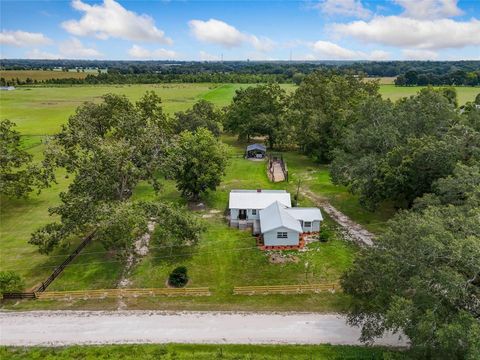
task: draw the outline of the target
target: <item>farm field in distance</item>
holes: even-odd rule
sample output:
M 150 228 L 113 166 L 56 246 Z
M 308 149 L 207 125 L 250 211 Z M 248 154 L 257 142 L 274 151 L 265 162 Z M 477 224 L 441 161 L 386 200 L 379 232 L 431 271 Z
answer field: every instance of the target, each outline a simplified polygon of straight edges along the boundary
M 72 71 L 64 72 L 66 71 L 43 70 L 0 70 L 0 77 L 4 78 L 6 81 L 10 81 L 12 79 L 19 79 L 20 81 L 24 81 L 28 78 L 33 80 L 42 81 L 52 79 L 66 79 L 68 78 L 83 79 L 87 77 L 87 75 L 95 75 L 98 73 L 95 71 L 88 71 L 82 72 Z
M 305 180 L 302 185 L 324 197 L 346 214 L 373 232 L 380 233 L 386 221 L 394 212 L 387 204 L 374 213 L 362 209 L 355 198 L 343 187 L 334 185 L 330 182 L 328 167 L 315 164 L 305 156 L 294 152 L 284 154 L 291 174 L 291 183 L 271 185 L 267 180 L 264 163 L 247 162 L 241 158 L 244 144 L 238 144 L 232 137 L 223 137 L 233 150 L 232 158 L 226 177 L 217 192 L 206 198 L 207 210 L 199 213 L 207 224 L 207 231 L 192 253 L 189 248 L 177 258 L 163 261 L 169 255 L 155 249 L 136 267 L 131 279 L 136 287 L 163 287 L 167 274 L 177 265 L 186 264 L 191 272 L 191 286 L 210 286 L 216 295 L 208 298 L 129 300 L 129 308 L 250 309 L 298 309 L 299 303 L 309 310 L 328 311 L 341 311 L 348 303 L 348 298 L 340 294 L 255 297 L 231 296 L 231 290 L 234 285 L 263 285 L 272 278 L 283 279 L 282 283 L 310 283 L 316 280 L 335 281 L 354 259 L 355 247 L 336 236 L 326 244 L 313 244 L 314 251 L 300 254 L 298 263 L 270 265 L 266 256 L 254 248 L 254 239 L 250 234 L 228 229 L 221 217 L 226 206 L 228 191 L 233 188 L 286 188 L 293 193 L 296 178 L 301 177 Z M 55 133 L 80 104 L 86 101 L 99 101 L 101 95 L 110 92 L 126 95 L 134 101 L 148 90 L 154 90 L 162 97 L 165 111 L 171 114 L 188 108 L 202 98 L 221 106 L 228 105 L 237 88 L 251 85 L 244 84 L 158 84 L 152 85 L 21 87 L 16 90 L 0 93 L 1 116 L 17 123 L 17 128 L 24 136 L 24 144 L 39 161 L 44 147 L 40 142 L 44 136 Z M 2 199 L 0 233 L 2 252 L 0 270 L 14 269 L 24 276 L 28 287 L 32 287 L 48 276 L 52 269 L 66 257 L 71 248 L 58 249 L 50 256 L 40 255 L 35 248 L 27 243 L 31 233 L 40 226 L 51 221 L 48 215 L 48 208 L 58 203 L 58 194 L 66 188 L 70 180 L 59 173 L 58 183 L 38 195 L 34 194 L 28 199 Z M 123 264 L 105 252 L 99 243 L 89 246 L 51 286 L 51 290 L 71 290 L 115 287 L 121 275 Z M 392 85 L 381 85 L 380 91 L 384 96 L 394 99 L 415 94 L 421 87 L 396 87 Z M 164 186 L 158 197 L 172 201 L 182 201 L 172 181 L 163 181 Z M 474 99 L 480 88 L 457 87 L 460 104 Z M 139 185 L 133 195 L 139 199 L 156 197 L 146 186 Z M 287 91 L 293 91 L 296 85 L 282 84 Z M 308 199 L 301 198 L 300 203 L 305 206 L 312 205 Z M 98 306 L 80 302 L 74 306 Z M 58 304 L 39 303 L 40 306 L 58 306 Z M 313 265 L 305 272 L 305 261 Z M 218 242 L 223 242 L 223 250 L 218 246 Z M 104 306 L 116 306 L 105 301 Z M 215 216 L 210 210 L 218 211 Z

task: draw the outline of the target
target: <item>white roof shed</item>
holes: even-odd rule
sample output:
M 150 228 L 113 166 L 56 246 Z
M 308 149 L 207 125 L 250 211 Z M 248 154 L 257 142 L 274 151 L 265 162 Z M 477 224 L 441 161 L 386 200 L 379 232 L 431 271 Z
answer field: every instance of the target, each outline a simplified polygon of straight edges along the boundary
M 284 190 L 257 190 L 231 190 L 229 197 L 229 209 L 264 209 L 273 203 L 278 202 L 286 207 L 291 207 L 291 198 L 289 193 Z

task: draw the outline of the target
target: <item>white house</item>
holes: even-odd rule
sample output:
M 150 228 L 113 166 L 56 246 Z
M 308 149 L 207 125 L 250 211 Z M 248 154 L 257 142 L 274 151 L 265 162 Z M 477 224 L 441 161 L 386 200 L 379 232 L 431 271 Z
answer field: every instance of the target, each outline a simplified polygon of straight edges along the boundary
M 299 244 L 300 237 L 301 233 L 316 232 L 320 231 L 320 223 L 323 219 L 320 209 L 316 208 L 292 208 L 290 194 L 283 190 L 231 190 L 229 199 L 230 219 L 230 226 L 244 229 L 251 227 L 254 235 L 262 235 L 265 246 L 295 246 Z
M 265 208 L 274 202 L 278 201 L 287 207 L 291 207 L 291 201 L 290 194 L 283 190 L 259 190 L 231 190 L 229 197 L 230 221 L 230 225 L 241 229 L 245 229 L 252 226 L 254 235 L 260 234 L 259 211 Z

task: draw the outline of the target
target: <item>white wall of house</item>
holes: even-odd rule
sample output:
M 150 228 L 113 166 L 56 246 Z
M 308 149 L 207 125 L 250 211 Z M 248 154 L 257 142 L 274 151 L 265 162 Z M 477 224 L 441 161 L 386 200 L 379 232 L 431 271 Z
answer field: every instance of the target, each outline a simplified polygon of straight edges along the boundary
M 320 221 L 314 221 L 310 222 L 306 221 L 302 221 L 301 223 L 303 231 L 306 232 L 319 232 L 320 230 Z
M 277 246 L 298 245 L 299 243 L 299 233 L 295 231 L 285 228 L 282 227 L 263 233 L 264 246 Z M 286 232 L 286 238 L 281 237 L 281 238 L 278 237 L 278 233 L 282 233 L 284 236 Z
M 257 209 L 246 209 L 247 211 L 247 220 L 259 220 L 259 210 Z M 230 215 L 233 220 L 237 219 L 239 214 L 239 209 L 230 209 Z

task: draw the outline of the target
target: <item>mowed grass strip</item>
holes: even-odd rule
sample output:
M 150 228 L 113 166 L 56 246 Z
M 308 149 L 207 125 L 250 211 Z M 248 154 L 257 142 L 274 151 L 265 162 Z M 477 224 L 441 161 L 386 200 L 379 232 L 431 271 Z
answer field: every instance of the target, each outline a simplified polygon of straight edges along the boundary
M 75 346 L 61 347 L 0 347 L 0 356 L 6 359 L 78 359 L 153 359 L 202 360 L 220 359 L 231 360 L 304 360 L 349 359 L 368 360 L 393 358 L 398 359 L 408 359 L 408 354 L 396 350 L 373 346 L 367 347 L 358 346 L 330 345 L 212 345 L 182 344 L 171 344 L 161 345 L 149 344 L 141 345 L 130 345 Z

